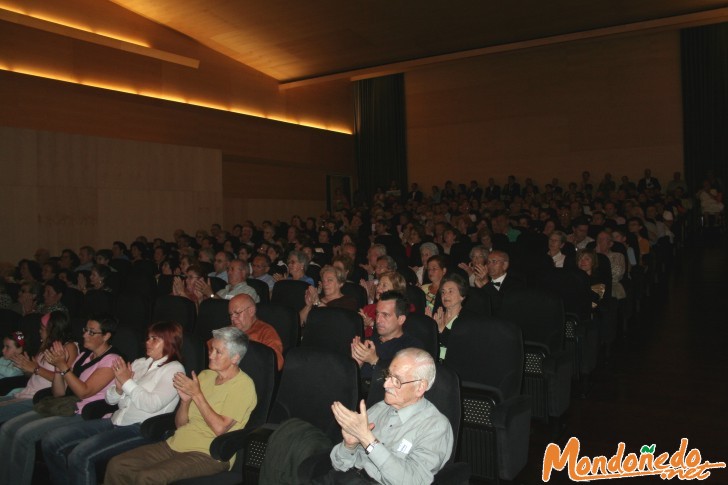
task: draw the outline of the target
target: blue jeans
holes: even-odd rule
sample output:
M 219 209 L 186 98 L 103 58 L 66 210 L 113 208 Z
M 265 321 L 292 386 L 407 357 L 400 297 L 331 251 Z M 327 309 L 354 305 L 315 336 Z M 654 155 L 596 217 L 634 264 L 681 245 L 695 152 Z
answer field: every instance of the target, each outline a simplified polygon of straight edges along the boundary
M 16 399 L 12 397 L 2 397 L 0 400 L 0 425 L 6 421 L 25 413 L 33 410 L 33 404 L 32 399 Z
M 140 424 L 134 424 L 127 426 L 114 426 L 109 419 L 96 419 L 61 427 L 53 430 L 44 437 L 42 441 L 43 454 L 53 483 L 57 485 L 79 485 L 83 484 L 96 485 L 96 463 L 106 461 L 116 455 L 150 442 L 141 436 Z
M 22 485 L 31 484 L 35 461 L 36 442 L 49 432 L 57 427 L 73 423 L 81 423 L 82 419 L 80 415 L 69 417 L 54 416 L 50 417 L 44 417 L 34 411 L 30 411 L 5 422 L 0 429 L 0 448 L 3 452 L 4 466 L 0 468 L 0 485 L 9 485 L 11 481 L 15 485 Z

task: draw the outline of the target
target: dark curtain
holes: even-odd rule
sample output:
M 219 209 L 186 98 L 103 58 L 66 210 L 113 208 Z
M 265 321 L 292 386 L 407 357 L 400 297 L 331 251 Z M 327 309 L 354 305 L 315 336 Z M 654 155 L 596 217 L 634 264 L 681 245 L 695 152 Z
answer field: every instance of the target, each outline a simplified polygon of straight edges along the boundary
M 683 30 L 681 34 L 684 146 L 685 174 L 688 185 L 693 189 L 698 189 L 710 169 L 723 183 L 724 189 L 728 173 L 728 23 L 719 24 Z
M 355 107 L 355 138 L 358 185 L 361 196 L 369 205 L 377 188 L 382 187 L 384 191 L 388 191 L 392 181 L 396 182 L 404 198 L 407 192 L 406 121 L 405 105 L 404 78 L 402 74 L 364 80 L 356 82 Z

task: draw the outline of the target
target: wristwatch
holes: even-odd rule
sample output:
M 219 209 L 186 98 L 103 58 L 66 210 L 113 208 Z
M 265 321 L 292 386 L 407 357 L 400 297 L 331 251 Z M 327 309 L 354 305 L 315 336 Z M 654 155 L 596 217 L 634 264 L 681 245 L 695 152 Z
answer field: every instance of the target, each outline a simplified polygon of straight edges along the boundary
M 72 370 L 69 368 L 64 371 L 60 371 L 59 374 L 59 375 L 63 377 L 64 376 Z
M 40 366 L 36 366 L 34 370 L 33 369 L 33 373 L 36 375 L 39 375 Z
M 366 448 L 365 451 L 368 456 L 374 449 L 376 445 L 380 444 L 380 442 L 379 440 L 375 438 Z

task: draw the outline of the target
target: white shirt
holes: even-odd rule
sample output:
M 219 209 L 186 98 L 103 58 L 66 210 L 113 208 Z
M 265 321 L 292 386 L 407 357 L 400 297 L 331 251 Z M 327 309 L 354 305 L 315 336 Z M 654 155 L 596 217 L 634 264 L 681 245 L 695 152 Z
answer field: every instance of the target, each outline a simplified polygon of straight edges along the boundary
M 167 360 L 166 356 L 154 362 L 151 358 L 142 358 L 135 360 L 132 364 L 133 378 L 126 381 L 122 387 L 122 395 L 118 394 L 114 383 L 108 387 L 105 400 L 110 404 L 118 404 L 119 408 L 111 417 L 112 424 L 119 426 L 125 426 L 142 422 L 148 418 L 156 415 L 174 411 L 179 400 L 179 396 L 172 382 L 174 374 L 185 371 L 181 363 L 177 361 L 162 365 Z
M 500 288 L 507 274 L 508 273 L 505 273 L 499 277 L 492 280 L 492 282 L 497 290 L 500 291 L 501 288 Z

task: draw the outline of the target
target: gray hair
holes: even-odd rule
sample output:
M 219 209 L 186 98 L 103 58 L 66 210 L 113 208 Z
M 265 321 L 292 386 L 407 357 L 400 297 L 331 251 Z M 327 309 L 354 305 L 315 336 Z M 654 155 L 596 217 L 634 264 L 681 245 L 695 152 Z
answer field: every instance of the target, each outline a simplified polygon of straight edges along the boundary
M 386 261 L 387 266 L 387 270 L 392 272 L 397 271 L 398 267 L 396 261 L 391 256 L 385 255 L 377 258 L 377 262 L 382 261 L 382 260 Z
M 387 250 L 385 245 L 378 243 L 371 245 L 371 249 L 374 249 L 377 253 L 378 257 L 384 256 L 387 254 Z
M 469 258 L 472 260 L 475 253 L 480 252 L 485 259 L 487 259 L 489 254 L 489 250 L 482 245 L 479 245 L 472 248 L 469 254 Z
M 235 327 L 229 326 L 218 329 L 212 331 L 213 338 L 223 341 L 226 348 L 231 359 L 235 356 L 239 356 L 238 364 L 242 361 L 247 351 L 249 340 L 248 336 L 242 331 Z
M 297 250 L 291 250 L 288 255 L 290 257 L 292 256 L 299 262 L 303 265 L 304 272 L 307 271 L 310 261 L 309 257 L 305 252 Z
M 439 250 L 437 247 L 437 245 L 431 242 L 426 242 L 422 244 L 421 244 L 419 249 L 421 253 L 424 249 L 425 249 L 429 250 L 431 255 L 439 255 Z
M 430 390 L 435 381 L 436 373 L 436 366 L 432 355 L 428 352 L 422 349 L 411 347 L 403 349 L 396 353 L 395 358 L 400 357 L 408 357 L 412 359 L 414 363 L 414 367 L 412 371 L 413 378 L 423 380 L 427 382 L 427 390 Z

